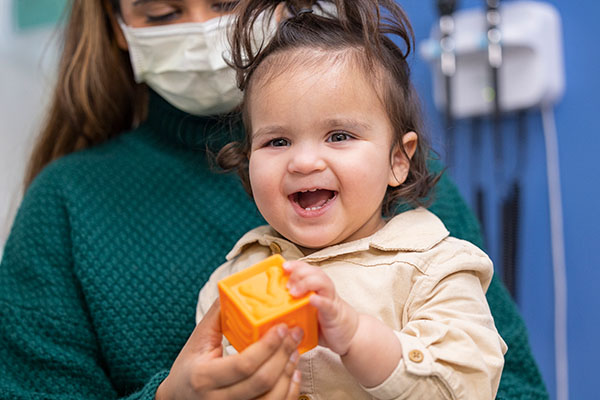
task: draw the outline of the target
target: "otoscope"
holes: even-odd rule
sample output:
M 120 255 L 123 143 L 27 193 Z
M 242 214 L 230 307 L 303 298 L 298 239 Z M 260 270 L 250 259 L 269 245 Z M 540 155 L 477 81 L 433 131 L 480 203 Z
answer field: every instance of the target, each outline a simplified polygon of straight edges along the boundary
M 488 61 L 490 68 L 492 86 L 491 95 L 493 99 L 493 114 L 494 136 L 495 160 L 495 165 L 497 178 L 501 178 L 501 170 L 503 155 L 502 147 L 501 124 L 500 92 L 499 87 L 499 71 L 503 60 L 501 42 L 501 32 L 499 28 L 501 18 L 499 10 L 499 6 L 500 0 L 486 0 L 487 7 L 486 11 L 487 31 L 487 39 Z
M 440 15 L 439 26 L 441 36 L 440 41 L 441 56 L 440 54 L 441 71 L 445 81 L 445 120 L 446 142 L 446 155 L 448 167 L 452 167 L 453 162 L 454 130 L 452 112 L 452 77 L 455 75 L 456 67 L 455 46 L 452 37 L 454 30 L 454 19 L 452 15 L 457 7 L 457 0 L 437 0 L 437 7 Z
M 525 135 L 526 127 L 525 111 L 519 112 L 517 116 L 518 122 L 517 137 L 517 170 L 513 181 L 509 188 L 505 187 L 503 168 L 503 143 L 501 117 L 499 72 L 503 61 L 502 47 L 501 43 L 502 37 L 500 29 L 501 17 L 499 9 L 500 0 L 486 0 L 487 41 L 488 59 L 492 84 L 491 91 L 493 98 L 493 126 L 496 182 L 500 190 L 501 204 L 500 208 L 501 222 L 500 247 L 502 262 L 503 282 L 516 301 L 517 279 L 516 262 L 517 258 L 520 208 L 520 186 L 518 177 L 522 163 L 522 146 L 521 141 Z

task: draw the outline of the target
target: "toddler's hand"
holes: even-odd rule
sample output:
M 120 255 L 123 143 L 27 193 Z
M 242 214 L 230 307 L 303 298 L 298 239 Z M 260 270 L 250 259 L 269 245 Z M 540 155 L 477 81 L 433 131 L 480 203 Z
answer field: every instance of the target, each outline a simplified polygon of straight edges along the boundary
M 287 287 L 293 297 L 300 297 L 311 291 L 315 293 L 310 298 L 310 303 L 318 309 L 319 333 L 319 343 L 342 356 L 346 354 L 358 327 L 359 315 L 355 309 L 338 296 L 333 282 L 325 272 L 321 269 L 301 261 L 290 261 L 283 264 L 283 267 L 290 275 Z

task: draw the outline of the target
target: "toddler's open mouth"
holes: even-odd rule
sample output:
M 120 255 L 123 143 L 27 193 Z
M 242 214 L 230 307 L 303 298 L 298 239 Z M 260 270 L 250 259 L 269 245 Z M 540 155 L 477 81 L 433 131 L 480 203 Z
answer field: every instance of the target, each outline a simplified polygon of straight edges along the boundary
M 305 190 L 294 193 L 288 196 L 291 201 L 297 204 L 302 208 L 308 211 L 313 211 L 318 210 L 322 208 L 337 196 L 337 192 L 335 191 L 324 189 L 308 189 L 310 190 Z

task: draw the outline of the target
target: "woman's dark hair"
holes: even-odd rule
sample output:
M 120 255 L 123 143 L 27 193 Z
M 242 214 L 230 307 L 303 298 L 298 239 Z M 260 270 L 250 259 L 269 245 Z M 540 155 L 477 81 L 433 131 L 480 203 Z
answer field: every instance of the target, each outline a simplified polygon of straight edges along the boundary
M 407 16 L 394 0 L 338 0 L 320 1 L 242 0 L 237 9 L 238 16 L 231 37 L 232 51 L 230 64 L 236 69 L 238 87 L 244 91 L 242 110 L 244 123 L 247 132 L 245 141 L 228 143 L 217 155 L 217 163 L 227 171 L 237 171 L 247 191 L 251 194 L 248 169 L 251 144 L 252 123 L 248 111 L 248 100 L 253 90 L 259 83 L 267 81 L 279 72 L 288 72 L 293 68 L 315 63 L 314 50 L 320 51 L 322 55 L 317 62 L 330 58 L 337 62 L 352 62 L 363 70 L 367 79 L 371 81 L 385 107 L 394 131 L 394 144 L 400 145 L 406 156 L 402 142 L 403 135 L 412 131 L 419 135 L 417 148 L 410 162 L 410 168 L 405 182 L 397 187 L 388 187 L 383 204 L 383 214 L 390 215 L 400 200 L 413 205 L 424 205 L 431 190 L 439 178 L 427 170 L 427 158 L 431 149 L 423 133 L 419 99 L 410 81 L 410 69 L 406 59 L 414 45 L 414 35 Z M 266 43 L 257 43 L 256 32 L 265 29 L 265 22 L 276 15 L 281 18 L 276 31 Z M 395 44 L 389 36 L 395 36 L 401 41 L 403 49 Z

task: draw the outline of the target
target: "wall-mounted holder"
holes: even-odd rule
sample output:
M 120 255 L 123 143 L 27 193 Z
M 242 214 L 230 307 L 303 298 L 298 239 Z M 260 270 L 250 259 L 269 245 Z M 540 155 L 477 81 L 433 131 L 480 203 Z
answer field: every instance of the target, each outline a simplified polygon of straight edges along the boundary
M 554 328 L 556 383 L 556 399 L 568 400 L 569 386 L 568 382 L 567 289 L 558 142 L 553 106 L 558 103 L 565 89 L 565 80 L 562 41 L 562 30 L 560 16 L 555 7 L 548 3 L 536 1 L 501 1 L 498 8 L 500 13 L 499 21 L 501 66 L 494 66 L 488 53 L 489 43 L 496 43 L 497 36 L 486 37 L 490 27 L 495 21 L 486 19 L 486 12 L 482 9 L 468 9 L 454 13 L 455 29 L 451 37 L 456 57 L 456 69 L 452 79 L 452 92 L 450 98 L 452 118 L 470 118 L 474 121 L 480 121 L 483 115 L 493 116 L 495 163 L 496 169 L 495 178 L 499 194 L 505 189 L 504 174 L 505 169 L 501 155 L 502 144 L 501 113 L 516 111 L 519 119 L 523 118 L 524 110 L 541 109 L 546 153 L 546 165 L 548 184 L 554 288 Z M 444 80 L 440 65 L 441 53 L 439 42 L 441 34 L 435 24 L 431 32 L 431 38 L 420 44 L 420 53 L 432 66 L 434 99 L 437 109 L 446 111 Z M 503 223 L 512 219 L 504 216 L 504 206 L 511 203 L 518 204 L 520 190 L 515 190 L 502 200 Z M 510 239 L 514 241 L 519 227 L 512 227 L 506 230 Z M 517 166 L 513 187 L 519 188 L 519 179 L 522 172 Z M 478 142 L 481 131 L 477 129 L 471 137 Z M 519 139 L 524 136 L 524 129 L 519 129 L 518 134 Z M 494 81 L 497 82 L 498 94 L 493 91 Z M 513 215 L 519 216 L 518 205 Z M 475 159 L 481 152 L 474 152 Z M 523 146 L 516 146 L 516 152 Z M 523 128 L 526 123 L 519 123 Z
M 519 110 L 545 105 L 555 104 L 563 94 L 565 85 L 560 17 L 557 10 L 551 4 L 532 1 L 503 2 L 500 8 L 501 22 L 500 26 L 503 61 L 499 74 L 500 107 L 503 112 Z M 455 29 L 453 36 L 456 58 L 456 71 L 453 77 L 452 106 L 452 115 L 456 118 L 461 118 L 492 114 L 493 110 L 493 93 L 490 85 L 489 68 L 487 49 L 487 24 L 484 9 L 466 9 L 454 13 Z M 444 81 L 440 66 L 439 28 L 435 24 L 431 33 L 431 38 L 420 44 L 420 54 L 432 64 L 434 88 L 434 98 L 437 108 L 444 111 L 445 103 Z

